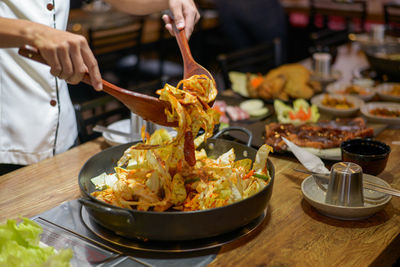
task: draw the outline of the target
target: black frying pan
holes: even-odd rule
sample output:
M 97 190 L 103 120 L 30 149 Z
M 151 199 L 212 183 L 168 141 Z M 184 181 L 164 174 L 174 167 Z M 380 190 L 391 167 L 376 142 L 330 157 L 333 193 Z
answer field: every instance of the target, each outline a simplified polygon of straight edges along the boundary
M 239 228 L 249 223 L 262 214 L 271 197 L 274 180 L 274 168 L 272 162 L 268 159 L 268 167 L 271 177 L 270 183 L 261 191 L 247 199 L 222 207 L 208 210 L 181 212 L 183 211 L 170 211 L 160 212 L 131 210 L 110 205 L 99 200 L 89 195 L 96 190 L 90 179 L 104 172 L 114 172 L 114 167 L 125 150 L 134 143 L 128 143 L 106 149 L 91 157 L 84 165 L 79 174 L 79 184 L 82 196 L 80 200 L 87 210 L 90 216 L 95 222 L 119 235 L 129 238 L 172 241 L 200 239 L 216 236 Z M 214 138 L 210 138 L 204 147 L 209 156 L 219 156 L 234 147 L 237 159 L 249 158 L 254 161 L 257 150 L 248 146 L 232 141 L 221 139 L 215 139 L 223 132 L 219 132 Z M 248 130 L 236 127 L 243 131 L 249 132 Z M 235 130 L 231 128 L 224 131 Z M 249 142 L 251 144 L 251 132 Z

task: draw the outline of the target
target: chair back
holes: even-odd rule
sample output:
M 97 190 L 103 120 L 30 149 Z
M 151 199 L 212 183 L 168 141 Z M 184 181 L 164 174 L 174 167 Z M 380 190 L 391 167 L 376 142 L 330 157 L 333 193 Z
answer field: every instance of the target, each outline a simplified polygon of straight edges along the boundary
M 106 126 L 113 122 L 120 120 L 124 118 L 128 118 L 130 113 L 128 109 L 121 103 L 113 97 L 108 95 L 106 95 L 81 103 L 75 103 L 74 106 L 75 112 L 78 128 L 78 138 L 80 143 L 83 143 L 99 137 L 101 134 L 93 131 L 93 127 L 96 125 L 101 125 Z
M 103 75 L 108 72 L 112 74 L 112 78 L 106 76 L 111 82 L 116 83 L 125 88 L 129 82 L 135 79 L 140 65 L 140 59 L 144 21 L 144 18 L 140 17 L 134 19 L 132 18 L 123 20 L 117 23 L 110 25 L 105 24 L 100 27 L 93 27 L 88 30 L 88 43 L 96 58 L 101 72 Z
M 391 35 L 398 37 L 400 36 L 400 4 L 398 3 L 386 3 L 383 5 L 384 13 L 384 18 L 386 29 L 388 34 Z
M 219 63 L 224 84 L 223 88 L 231 88 L 231 83 L 229 77 L 229 72 L 234 71 L 246 72 L 259 73 L 265 74 L 270 70 L 278 66 L 282 63 L 281 56 L 281 44 L 280 39 L 276 38 L 272 42 L 258 45 L 226 54 L 222 54 L 217 57 Z

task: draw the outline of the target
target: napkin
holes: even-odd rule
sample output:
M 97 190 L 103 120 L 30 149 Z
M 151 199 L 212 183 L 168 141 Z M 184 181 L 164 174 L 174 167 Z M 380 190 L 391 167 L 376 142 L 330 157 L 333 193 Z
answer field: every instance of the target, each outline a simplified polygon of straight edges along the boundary
M 289 147 L 291 151 L 302 164 L 305 168 L 312 172 L 323 174 L 329 174 L 330 172 L 325 166 L 323 162 L 319 157 L 304 149 L 296 145 L 292 142 L 288 140 L 284 137 L 282 137 L 282 138 L 287 145 Z

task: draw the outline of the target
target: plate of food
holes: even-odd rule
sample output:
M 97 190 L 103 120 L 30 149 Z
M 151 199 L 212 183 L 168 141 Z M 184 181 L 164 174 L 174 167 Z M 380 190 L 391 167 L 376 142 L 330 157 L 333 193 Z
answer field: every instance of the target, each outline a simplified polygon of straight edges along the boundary
M 290 151 L 282 138 L 283 136 L 297 145 L 304 148 L 323 159 L 332 160 L 341 160 L 341 156 L 340 145 L 343 141 L 360 137 L 372 137 L 374 134 L 374 128 L 367 126 L 365 120 L 360 117 L 355 118 L 340 118 L 333 120 L 322 120 L 316 123 L 311 123 L 296 125 L 289 123 L 282 123 L 274 122 L 270 123 L 265 126 L 265 143 L 271 146 L 276 153 L 285 153 Z
M 297 99 L 293 101 L 293 106 L 286 104 L 280 100 L 274 100 L 274 107 L 278 122 L 283 123 L 291 123 L 297 125 L 307 123 L 313 123 L 317 122 L 320 116 L 317 105 L 309 105 L 309 103 L 303 99 Z
M 238 99 L 230 99 L 226 98 L 224 99 L 216 100 L 212 108 L 216 110 L 220 113 L 220 123 L 224 123 L 229 125 L 230 122 L 237 122 L 244 121 L 248 123 L 264 119 L 272 114 L 272 109 L 269 109 L 265 104 L 263 100 L 259 99 L 249 99 L 242 101 L 238 101 Z
M 400 102 L 400 83 L 383 83 L 377 87 L 377 91 L 378 95 L 382 100 L 387 101 L 393 101 Z
M 242 96 L 252 98 L 258 98 L 271 101 L 275 99 L 279 99 L 285 101 L 298 98 L 309 99 L 316 93 L 322 90 L 320 83 L 311 79 L 311 73 L 307 68 L 300 64 L 287 64 L 270 70 L 266 75 L 236 72 L 230 72 L 229 76 L 232 86 L 232 90 Z
M 369 101 L 370 100 L 374 97 L 376 93 L 374 88 L 371 86 L 365 86 L 358 84 L 352 83 L 338 82 L 334 82 L 336 83 L 332 83 L 327 86 L 326 91 L 331 94 L 349 95 L 358 97 L 365 101 Z
M 395 124 L 400 125 L 400 104 L 391 102 L 373 102 L 365 104 L 361 108 L 361 113 L 370 121 L 381 123 L 391 124 Z
M 336 94 L 320 94 L 315 96 L 311 99 L 311 103 L 317 105 L 320 111 L 330 114 L 337 117 L 349 117 L 357 114 L 360 108 L 365 102 L 361 99 L 355 96 Z

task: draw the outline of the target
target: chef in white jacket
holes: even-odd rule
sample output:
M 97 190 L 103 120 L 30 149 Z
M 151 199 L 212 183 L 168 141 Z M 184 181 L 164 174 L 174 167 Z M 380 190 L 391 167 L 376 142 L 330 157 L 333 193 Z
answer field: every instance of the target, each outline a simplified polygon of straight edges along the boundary
M 77 137 L 77 129 L 73 107 L 68 92 L 67 83 L 75 84 L 80 82 L 84 73 L 89 72 L 93 87 L 97 90 L 102 90 L 101 77 L 97 63 L 85 39 L 81 36 L 64 31 L 66 29 L 69 10 L 69 1 L 63 0 L 0 0 L 0 175 L 22 165 L 32 164 L 67 150 L 73 145 Z M 142 15 L 170 8 L 179 28 L 184 28 L 188 37 L 199 18 L 199 14 L 192 0 L 106 0 L 116 8 L 132 14 Z M 18 48 L 25 45 L 29 45 L 37 48 L 50 67 L 22 57 L 17 53 Z M 172 32 L 169 16 L 163 16 L 167 29 Z

